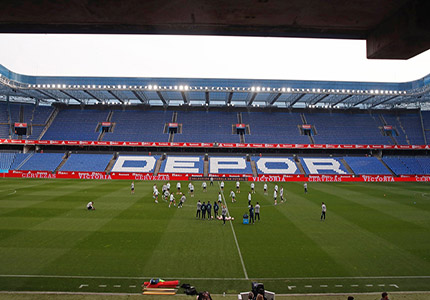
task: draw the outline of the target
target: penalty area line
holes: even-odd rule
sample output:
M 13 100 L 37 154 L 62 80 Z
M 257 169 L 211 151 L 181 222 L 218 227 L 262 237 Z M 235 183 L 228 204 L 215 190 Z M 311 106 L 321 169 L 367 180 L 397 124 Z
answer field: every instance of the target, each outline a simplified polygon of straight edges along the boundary
M 233 225 L 231 220 L 230 219 L 230 223 L 233 235 L 235 241 L 239 256 L 242 266 L 246 281 L 247 280 L 249 279 L 245 265 L 241 252 L 236 235 Z M 223 200 L 226 207 L 227 212 L 230 217 L 232 217 L 231 216 L 228 209 L 227 203 L 224 196 L 223 190 L 221 190 L 221 187 L 219 181 L 218 183 Z

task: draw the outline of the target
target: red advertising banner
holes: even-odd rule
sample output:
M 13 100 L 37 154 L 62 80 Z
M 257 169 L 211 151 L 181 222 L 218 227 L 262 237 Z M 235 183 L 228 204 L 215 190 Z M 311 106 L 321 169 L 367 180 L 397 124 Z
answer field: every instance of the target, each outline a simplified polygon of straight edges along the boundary
M 309 175 L 307 178 L 304 174 L 272 175 L 258 175 L 257 177 L 247 174 L 215 174 L 217 175 L 210 175 L 218 180 L 232 181 L 230 180 L 244 180 L 258 182 L 350 182 L 430 182 L 430 175 L 402 175 L 398 177 L 390 175 L 362 175 L 358 176 L 350 175 Z M 197 180 L 198 177 L 203 177 L 203 174 L 188 174 L 166 173 L 161 173 L 155 176 L 150 173 L 136 173 L 114 172 L 107 174 L 103 172 L 84 172 L 60 171 L 54 174 L 48 171 L 29 171 L 11 170 L 7 173 L 0 173 L 0 177 L 27 178 L 65 179 L 103 180 L 134 180 L 151 181 L 155 180 L 164 181 L 180 181 Z
M 301 125 L 303 129 L 311 129 L 312 127 L 312 126 L 308 124 L 303 124 L 305 125 Z
M 219 143 L 215 145 L 214 143 L 203 143 L 153 142 L 130 142 L 108 141 L 69 141 L 47 140 L 28 140 L 6 139 L 0 139 L 0 144 L 29 145 L 59 145 L 82 146 L 115 146 L 138 147 L 180 147 L 203 148 L 215 147 L 222 148 L 255 148 L 270 149 L 274 148 L 291 149 L 370 149 L 394 149 L 411 150 L 430 149 L 430 145 L 370 145 L 348 144 L 268 144 L 259 144 L 237 143 Z
M 237 129 L 243 129 L 247 126 L 245 124 L 241 123 L 237 123 L 236 126 Z
M 178 123 L 168 123 L 168 127 L 171 128 L 177 128 L 178 127 Z
M 104 127 L 110 127 L 112 125 L 111 122 L 103 122 L 100 124 Z

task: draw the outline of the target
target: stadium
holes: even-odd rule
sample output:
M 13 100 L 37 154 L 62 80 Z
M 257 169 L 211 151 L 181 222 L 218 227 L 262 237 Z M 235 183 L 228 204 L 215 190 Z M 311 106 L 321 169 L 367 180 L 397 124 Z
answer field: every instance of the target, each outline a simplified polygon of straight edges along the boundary
M 392 299 L 428 299 L 430 282 L 430 104 L 430 74 L 409 82 L 393 82 L 137 77 L 38 76 L 21 74 L 0 64 L 0 299 L 41 299 L 132 299 L 136 297 L 172 297 L 190 299 L 178 285 L 164 289 L 141 288 L 153 277 L 195 286 L 197 291 L 210 291 L 213 298 L 236 299 L 256 282 L 281 299 L 346 299 L 348 295 L 360 299 L 379 299 L 382 292 L 387 291 Z M 199 201 L 225 208 L 227 221 L 218 216 L 203 218 L 195 213 Z M 172 208 L 162 186 L 172 185 L 168 194 L 176 200 Z M 251 219 L 251 208 L 257 204 L 262 213 Z

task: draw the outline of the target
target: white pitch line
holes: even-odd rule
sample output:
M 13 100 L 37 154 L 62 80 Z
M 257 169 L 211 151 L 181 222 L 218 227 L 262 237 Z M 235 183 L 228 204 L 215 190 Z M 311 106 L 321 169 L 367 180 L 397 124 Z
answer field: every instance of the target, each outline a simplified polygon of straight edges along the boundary
M 378 284 L 378 286 L 383 287 L 386 285 L 384 284 Z
M 364 286 L 369 287 L 373 287 L 373 284 L 367 284 Z
M 395 284 L 390 284 L 389 286 L 395 287 L 395 288 L 399 289 L 399 286 Z
M 136 288 L 136 285 L 129 285 L 130 288 Z
M 122 285 L 113 285 L 113 287 L 118 288 L 122 287 L 120 286 Z
M 15 191 L 6 195 L 12 195 L 16 193 L 18 191 L 14 190 Z
M 80 289 L 84 287 L 88 287 L 88 284 L 82 284 L 79 286 L 79 290 Z
M 358 287 L 360 285 L 355 284 L 353 284 L 349 286 L 353 287 Z
M 230 219 L 230 223 L 234 238 L 238 252 L 242 266 L 246 281 L 247 280 L 249 279 L 242 255 L 240 249 L 236 235 L 233 225 L 231 220 Z M 227 203 L 225 199 L 223 191 L 221 189 L 219 181 L 218 184 L 220 188 L 221 194 L 225 204 L 228 215 L 231 217 L 231 216 L 228 209 Z
M 329 286 L 327 285 L 320 285 L 320 287 L 324 287 L 325 288 Z
M 306 288 L 312 288 L 312 285 L 305 285 Z
M 335 287 L 339 287 L 339 288 L 344 286 L 342 285 L 335 285 Z
M 99 285 L 99 287 L 103 287 L 101 288 L 107 287 L 107 285 Z

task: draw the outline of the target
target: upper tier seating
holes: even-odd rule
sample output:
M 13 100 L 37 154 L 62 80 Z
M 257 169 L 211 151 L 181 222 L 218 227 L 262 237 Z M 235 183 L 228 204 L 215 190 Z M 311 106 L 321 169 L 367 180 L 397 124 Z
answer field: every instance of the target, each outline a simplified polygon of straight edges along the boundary
M 113 156 L 112 154 L 71 154 L 70 156 L 60 170 L 63 171 L 76 171 L 97 172 L 103 172 L 106 168 L 109 162 Z
M 314 138 L 316 144 L 393 144 L 392 140 L 388 137 L 382 135 L 381 131 L 378 127 L 383 126 L 378 117 L 370 114 L 354 113 L 305 113 L 305 116 L 307 123 L 315 126 L 317 133 Z
M 174 142 L 197 142 L 210 143 L 214 142 L 235 143 L 240 143 L 240 138 L 238 134 L 232 134 L 232 124 L 238 124 L 237 113 L 233 112 L 215 112 L 195 111 L 181 112 L 183 111 L 177 113 L 177 122 L 182 124 L 182 134 L 174 134 Z
M 395 136 L 395 138 L 400 145 L 420 145 L 424 144 L 424 140 L 422 130 L 421 122 L 419 114 L 415 113 L 404 113 L 396 115 L 392 114 L 383 114 L 383 117 L 387 124 L 394 126 L 397 130 L 399 136 Z
M 250 135 L 245 135 L 245 142 L 250 143 L 281 143 L 288 144 L 293 143 L 306 144 L 310 144 L 311 142 L 308 136 L 300 134 L 299 125 L 303 124 L 300 113 L 293 113 L 273 112 L 269 113 L 265 112 L 243 112 L 242 117 L 243 123 L 250 125 Z
M 104 141 L 133 141 L 156 142 L 167 142 L 169 135 L 163 133 L 165 123 L 172 122 L 172 111 L 139 111 L 129 110 L 131 111 L 114 110 L 111 122 L 115 123 L 114 131 L 106 133 L 103 138 Z
M 8 124 L 0 124 L 0 138 L 4 138 L 8 139 L 10 134 L 10 125 Z
M 99 122 L 104 122 L 108 116 L 109 110 L 92 110 L 70 109 L 66 109 L 60 111 L 47 131 L 42 138 L 45 140 L 74 140 L 93 141 L 97 140 L 100 132 L 96 131 L 97 126 Z
M 427 144 L 429 144 L 430 142 L 430 111 L 422 111 L 421 114 L 422 114 L 423 122 L 425 133 Z
M 392 175 L 390 171 L 375 157 L 344 157 L 345 162 L 350 166 L 354 173 L 360 175 L 360 174 L 371 175 Z

